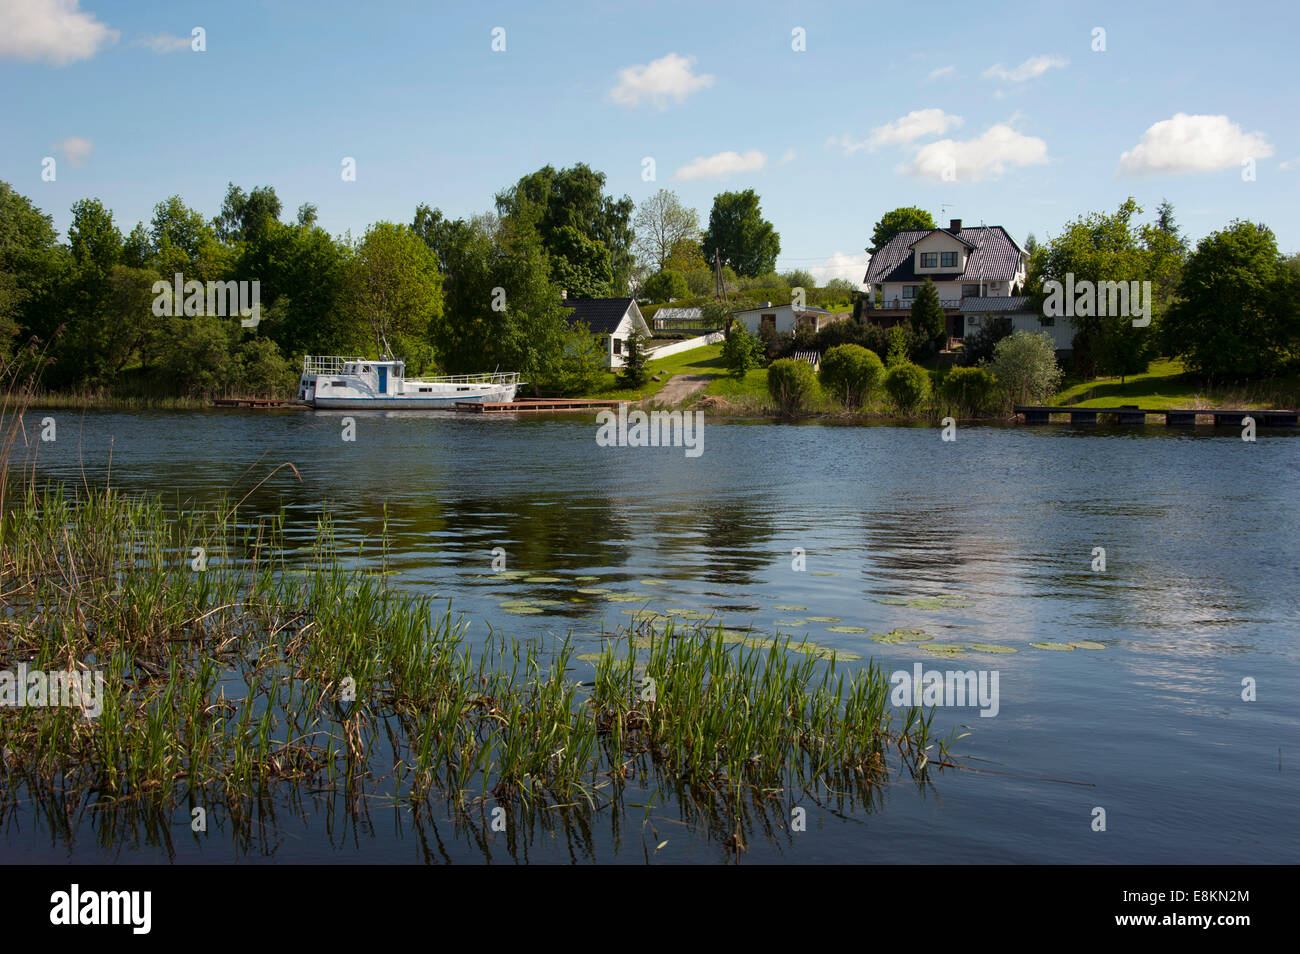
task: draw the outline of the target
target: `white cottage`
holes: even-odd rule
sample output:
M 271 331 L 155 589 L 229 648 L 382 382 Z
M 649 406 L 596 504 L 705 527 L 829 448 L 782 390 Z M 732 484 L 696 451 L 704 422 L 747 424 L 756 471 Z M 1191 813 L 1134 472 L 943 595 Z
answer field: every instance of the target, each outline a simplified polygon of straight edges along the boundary
M 614 369 L 623 368 L 628 339 L 634 332 L 648 340 L 651 336 L 650 330 L 634 298 L 567 299 L 562 303 L 571 310 L 567 317 L 571 323 L 584 322 L 591 333 L 604 339 L 608 367 Z

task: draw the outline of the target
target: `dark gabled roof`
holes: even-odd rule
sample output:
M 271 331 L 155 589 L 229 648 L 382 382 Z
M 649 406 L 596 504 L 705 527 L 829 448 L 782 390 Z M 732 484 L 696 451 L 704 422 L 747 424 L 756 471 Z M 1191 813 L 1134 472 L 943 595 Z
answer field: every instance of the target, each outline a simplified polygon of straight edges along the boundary
M 1025 311 L 1030 300 L 1028 296 L 986 296 L 984 297 L 965 297 L 961 300 L 960 309 L 963 313 L 992 313 Z
M 989 281 L 1010 281 L 1016 276 L 1022 251 L 1002 226 L 978 226 L 954 231 L 947 229 L 906 230 L 895 236 L 870 259 L 864 283 L 905 282 L 923 282 L 926 276 L 952 281 L 961 278 Z M 964 273 L 951 272 L 939 273 L 931 271 L 918 275 L 915 269 L 915 256 L 911 246 L 936 231 L 942 231 L 971 247 Z
M 942 232 L 955 239 L 970 248 L 976 247 L 973 243 L 963 238 L 959 231 L 954 231 L 950 228 L 936 228 L 924 232 L 910 244 L 909 248 L 914 248 L 914 246 L 934 232 Z
M 631 296 L 622 298 L 578 299 L 566 299 L 561 303 L 567 308 L 572 309 L 565 317 L 571 322 L 581 321 L 586 323 L 593 334 L 614 334 L 634 300 Z

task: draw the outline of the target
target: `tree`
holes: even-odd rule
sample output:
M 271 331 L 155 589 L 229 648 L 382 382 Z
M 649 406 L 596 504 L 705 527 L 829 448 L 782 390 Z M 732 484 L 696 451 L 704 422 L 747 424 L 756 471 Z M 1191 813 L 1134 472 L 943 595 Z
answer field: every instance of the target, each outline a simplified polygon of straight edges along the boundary
M 496 211 L 501 218 L 514 220 L 517 225 L 527 224 L 536 230 L 543 248 L 561 277 L 567 256 L 577 250 L 582 261 L 568 263 L 585 275 L 590 267 L 591 250 L 561 233 L 566 227 L 575 229 L 587 242 L 603 246 L 609 255 L 609 275 L 606 286 L 598 294 L 625 295 L 632 274 L 633 260 L 632 247 L 634 235 L 631 223 L 634 204 L 627 195 L 617 200 L 604 194 L 606 176 L 579 162 L 574 167 L 558 171 L 549 165 L 520 179 L 517 184 L 496 195 Z M 556 283 L 565 288 L 557 276 Z
M 401 348 L 430 339 L 434 325 L 443 315 L 442 281 L 435 256 L 425 243 L 406 226 L 380 221 L 369 228 L 358 246 L 348 273 L 348 293 L 356 326 L 367 328 L 374 340 L 376 354 L 383 357 L 395 344 Z
M 930 213 L 917 207 L 900 207 L 885 213 L 879 221 L 874 224 L 870 245 L 866 250 L 871 254 L 876 254 L 894 237 L 904 231 L 918 229 L 932 229 L 936 227 Z
M 1013 319 L 1001 314 L 1000 316 L 985 316 L 976 331 L 965 336 L 963 343 L 963 363 L 968 366 L 976 366 L 992 360 L 995 347 L 998 342 L 1012 334 L 1014 327 Z
M 1061 235 L 1053 239 L 1031 259 L 1026 284 L 1033 308 L 1048 318 L 1045 308 L 1048 294 L 1043 284 L 1050 280 L 1065 284 L 1071 274 L 1075 285 L 1089 281 L 1095 289 L 1105 282 L 1154 282 L 1160 261 L 1143 240 L 1143 232 L 1132 221 L 1142 211 L 1130 196 L 1113 214 L 1091 213 L 1071 221 Z M 1085 374 L 1110 373 L 1119 374 L 1145 370 L 1154 354 L 1160 317 L 1156 302 L 1151 302 L 1152 325 L 1134 328 L 1132 313 L 1099 315 L 1100 307 L 1090 308 L 1091 314 L 1074 314 L 1075 336 L 1073 342 L 1074 360 Z
M 1212 233 L 1200 241 L 1184 267 L 1178 289 L 1179 300 L 1169 314 L 1168 337 L 1174 349 L 1193 372 L 1213 377 L 1234 376 L 1251 377 L 1276 373 L 1300 351 L 1300 333 L 1297 316 L 1300 311 L 1300 282 L 1295 269 L 1279 255 L 1274 234 L 1264 225 L 1235 219 L 1226 229 Z
M 643 283 L 640 290 L 642 296 L 648 298 L 653 302 L 666 302 L 674 299 L 689 297 L 690 289 L 684 277 L 679 273 L 668 269 L 664 269 L 647 278 Z
M 51 318 L 50 310 L 58 276 L 67 263 L 57 243 L 57 234 L 50 216 L 37 209 L 28 198 L 16 192 L 8 183 L 0 181 L 0 354 L 8 357 L 17 337 L 37 334 L 47 340 L 57 331 L 58 321 Z
M 742 377 L 749 371 L 762 365 L 765 355 L 764 344 L 743 325 L 738 323 L 732 326 L 724 342 L 721 355 L 723 363 L 734 376 Z
M 802 269 L 794 269 L 780 275 L 781 280 L 791 289 L 798 287 L 810 291 L 817 287 L 816 279 L 809 271 Z
M 917 333 L 925 342 L 926 350 L 939 351 L 946 339 L 946 317 L 936 288 L 931 279 L 927 277 L 912 305 L 911 312 L 911 323 Z
M 1002 340 L 995 346 L 994 357 L 989 369 L 1003 387 L 1009 400 L 1014 404 L 1046 404 L 1055 393 L 1063 376 L 1056 360 L 1052 338 L 1048 333 L 1019 331 Z
M 845 344 L 829 349 L 822 358 L 819 369 L 819 378 L 823 389 L 835 395 L 845 407 L 858 408 L 876 388 L 884 374 L 884 367 L 877 353 L 855 344 Z
M 989 406 L 996 388 L 996 379 L 987 369 L 979 367 L 958 366 L 950 369 L 944 378 L 940 390 L 947 407 L 955 411 L 960 415 L 974 415 L 986 410 Z
M 715 197 L 710 215 L 708 228 L 701 243 L 705 258 L 712 261 L 716 254 L 724 264 L 733 268 L 738 275 L 745 276 L 763 275 L 772 271 L 781 248 L 779 236 L 771 223 L 762 218 L 759 198 L 755 190 L 749 189 L 742 192 L 724 192 Z
M 661 271 L 669 267 L 668 263 L 677 248 L 684 243 L 698 246 L 700 231 L 698 215 L 695 209 L 685 206 L 673 190 L 659 189 L 656 193 L 643 201 L 637 212 L 634 222 L 636 255 L 650 268 Z
M 647 379 L 647 358 L 642 346 L 643 336 L 638 332 L 634 331 L 626 340 L 626 349 L 623 356 L 623 364 L 620 379 L 624 387 L 633 388 L 640 388 Z

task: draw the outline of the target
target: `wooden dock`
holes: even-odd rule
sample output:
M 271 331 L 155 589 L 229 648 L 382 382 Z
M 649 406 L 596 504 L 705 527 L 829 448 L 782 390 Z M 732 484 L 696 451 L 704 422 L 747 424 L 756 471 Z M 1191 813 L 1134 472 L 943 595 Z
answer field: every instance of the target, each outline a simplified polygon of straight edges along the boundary
M 586 399 L 577 398 L 521 398 L 511 402 L 457 402 L 454 407 L 457 411 L 473 413 L 491 413 L 555 411 L 575 411 L 608 408 L 616 408 L 629 402 L 618 400 Z
M 215 398 L 212 405 L 216 407 L 261 408 L 301 407 L 305 406 L 292 401 L 260 398 Z
M 1145 409 L 1133 404 L 1103 408 L 1082 408 L 1055 406 L 1014 406 L 1015 414 L 1023 416 L 1025 424 L 1039 424 L 1050 423 L 1053 416 L 1068 416 L 1072 425 L 1096 425 L 1103 416 L 1123 425 L 1145 424 L 1148 416 L 1164 416 L 1166 426 L 1195 426 L 1201 417 L 1213 419 L 1213 425 L 1240 427 L 1243 417 L 1252 417 L 1258 426 L 1297 426 L 1300 412 L 1291 410 L 1233 409 L 1216 408 L 1176 409 Z

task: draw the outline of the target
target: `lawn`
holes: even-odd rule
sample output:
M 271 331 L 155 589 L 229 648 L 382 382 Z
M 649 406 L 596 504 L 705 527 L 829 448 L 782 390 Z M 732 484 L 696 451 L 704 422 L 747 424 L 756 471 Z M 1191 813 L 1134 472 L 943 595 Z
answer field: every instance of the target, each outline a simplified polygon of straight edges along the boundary
M 721 360 L 722 344 L 716 344 L 690 350 L 648 362 L 647 369 L 651 377 L 660 376 L 660 381 L 649 380 L 639 389 L 620 388 L 616 373 L 606 373 L 602 381 L 586 396 L 592 398 L 637 401 L 657 394 L 673 376 L 683 374 L 701 374 L 726 375 L 726 369 Z
M 1186 372 L 1182 362 L 1176 359 L 1161 359 L 1153 362 L 1147 373 L 1128 376 L 1122 385 L 1117 377 L 1104 377 L 1074 384 L 1058 394 L 1052 403 L 1059 406 L 1094 407 L 1112 406 L 1122 403 L 1135 403 L 1154 410 L 1184 407 L 1206 407 L 1245 408 L 1249 407 L 1294 408 L 1300 400 L 1300 377 L 1293 376 L 1262 381 L 1209 386 L 1202 380 Z

